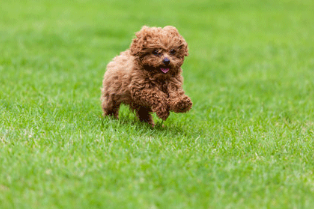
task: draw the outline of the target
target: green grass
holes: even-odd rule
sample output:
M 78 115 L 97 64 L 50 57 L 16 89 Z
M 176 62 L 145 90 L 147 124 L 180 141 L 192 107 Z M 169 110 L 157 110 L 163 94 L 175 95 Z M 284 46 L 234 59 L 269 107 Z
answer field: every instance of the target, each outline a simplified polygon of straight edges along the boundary
M 287 1 L 230 0 L 136 1 L 50 1 L 1 1 L 0 15 L 0 208 L 226 208 L 314 208 L 314 202 L 314 142 L 314 25 L 313 0 Z M 155 26 L 175 25 L 189 43 L 190 53 L 183 66 L 185 79 L 184 88 L 194 103 L 193 109 L 187 114 L 171 114 L 162 129 L 160 119 L 155 130 L 139 122 L 127 107 L 122 107 L 119 121 L 101 117 L 100 89 L 106 65 L 115 55 L 128 48 L 135 33 L 144 25 Z

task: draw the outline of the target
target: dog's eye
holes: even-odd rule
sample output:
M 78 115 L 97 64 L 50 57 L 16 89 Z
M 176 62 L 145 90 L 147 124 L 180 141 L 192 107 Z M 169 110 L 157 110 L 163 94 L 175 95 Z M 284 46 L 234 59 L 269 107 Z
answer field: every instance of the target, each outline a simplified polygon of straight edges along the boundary
M 158 50 L 154 50 L 152 53 L 152 54 L 157 55 L 159 55 L 159 51 Z
M 176 50 L 172 49 L 170 50 L 170 54 L 174 55 L 176 52 Z

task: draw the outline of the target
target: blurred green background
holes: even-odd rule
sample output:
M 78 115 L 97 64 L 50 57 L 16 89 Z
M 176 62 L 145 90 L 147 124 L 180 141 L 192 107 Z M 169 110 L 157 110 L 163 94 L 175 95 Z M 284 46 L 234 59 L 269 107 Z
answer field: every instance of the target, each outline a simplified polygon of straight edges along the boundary
M 313 170 L 314 78 L 314 11 L 314 1 L 268 0 L 214 0 L 176 1 L 154 0 L 150 1 L 80 0 L 74 1 L 24 0 L 6 1 L 2 0 L 0 6 L 0 208 L 313 208 L 314 182 Z M 168 25 L 175 26 L 188 43 L 190 51 L 183 66 L 184 88 L 193 101 L 193 109 L 187 114 L 171 114 L 163 129 L 155 116 L 159 124 L 154 130 L 138 122 L 128 108 L 122 106 L 119 121 L 101 117 L 100 88 L 107 63 L 115 56 L 128 48 L 136 33 L 144 25 L 162 27 Z

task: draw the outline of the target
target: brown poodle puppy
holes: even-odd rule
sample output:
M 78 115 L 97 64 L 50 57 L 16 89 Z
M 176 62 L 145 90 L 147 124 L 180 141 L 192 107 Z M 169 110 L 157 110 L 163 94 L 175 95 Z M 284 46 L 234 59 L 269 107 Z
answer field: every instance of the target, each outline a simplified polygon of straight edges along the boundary
M 136 33 L 136 37 L 132 42 L 130 48 L 114 58 L 107 66 L 107 70 L 104 76 L 101 100 L 102 100 L 102 108 L 105 115 L 110 115 L 118 118 L 119 107 L 121 103 L 129 105 L 131 109 L 135 111 L 139 120 L 151 124 L 154 128 L 154 122 L 150 113 L 155 112 L 157 116 L 163 120 L 167 119 L 170 111 L 178 113 L 187 111 L 191 109 L 192 103 L 189 97 L 185 95 L 182 87 L 183 81 L 181 65 L 183 64 L 185 56 L 188 56 L 188 47 L 184 38 L 180 35 L 175 27 L 169 26 L 162 28 L 144 26 L 140 31 Z

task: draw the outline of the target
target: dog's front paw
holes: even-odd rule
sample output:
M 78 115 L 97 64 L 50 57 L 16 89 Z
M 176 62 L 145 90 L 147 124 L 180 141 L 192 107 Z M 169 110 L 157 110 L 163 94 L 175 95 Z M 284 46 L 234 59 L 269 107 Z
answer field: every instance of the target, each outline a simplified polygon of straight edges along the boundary
M 169 112 L 169 108 L 166 106 L 159 106 L 153 109 L 153 111 L 156 112 L 156 115 L 163 120 L 166 120 L 168 117 L 170 113 Z
M 171 110 L 178 113 L 182 112 L 186 112 L 190 110 L 192 106 L 192 102 L 190 98 L 186 96 L 183 97 L 178 100 L 171 102 L 172 106 L 171 104 Z

